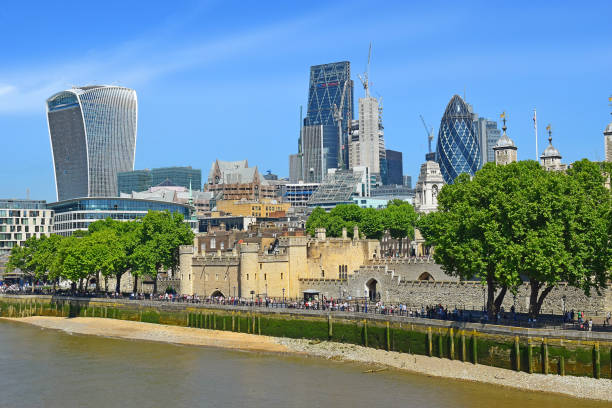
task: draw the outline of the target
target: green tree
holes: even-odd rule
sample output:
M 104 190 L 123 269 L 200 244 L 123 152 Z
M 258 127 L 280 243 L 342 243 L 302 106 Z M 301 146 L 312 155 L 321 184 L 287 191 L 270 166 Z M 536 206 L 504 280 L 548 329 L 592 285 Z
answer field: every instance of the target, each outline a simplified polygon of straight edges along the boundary
M 106 219 L 97 221 L 91 224 L 88 229 L 89 233 L 94 235 L 103 231 L 112 231 L 117 240 L 114 244 L 117 252 L 115 258 L 112 264 L 114 268 L 114 273 L 109 268 L 102 273 L 105 279 L 112 274 L 115 278 L 115 293 L 121 293 L 121 281 L 124 274 L 129 271 L 136 271 L 138 259 L 135 253 L 140 244 L 139 239 L 140 230 L 143 224 L 139 221 L 121 222 L 108 218 Z M 111 236 L 113 234 L 107 233 Z
M 373 239 L 381 239 L 384 231 L 383 211 L 372 208 L 363 209 L 361 219 L 359 223 L 359 228 L 362 233 L 368 238 Z
M 604 265 L 610 261 L 605 255 L 598 257 L 594 253 L 607 254 L 609 219 L 602 215 L 609 214 L 609 190 L 606 194 L 600 172 L 587 162 L 578 165 L 569 174 L 544 171 L 536 161 L 525 161 L 502 166 L 487 164 L 471 179 L 466 175 L 460 175 L 453 184 L 444 187 L 438 196 L 439 211 L 419 219 L 419 228 L 428 243 L 435 246 L 434 257 L 447 273 L 466 279 L 478 279 L 488 286 L 487 311 L 492 315 L 498 311 L 508 289 L 515 293 L 524 278 L 530 282 L 530 315 L 537 315 L 545 298 L 559 282 L 564 281 L 588 291 L 591 287 L 599 287 L 606 278 Z
M 348 236 L 352 237 L 354 228 L 355 226 L 359 226 L 363 215 L 363 209 L 355 204 L 340 204 L 330 210 L 328 224 L 331 230 L 335 232 L 339 229 L 339 233 L 330 233 L 330 236 L 340 237 L 342 233 L 342 228 L 346 228 Z M 342 222 L 338 224 L 338 219 L 333 218 L 338 217 Z M 334 224 L 330 225 L 331 219 L 334 219 Z
M 52 234 L 54 235 L 40 237 L 36 249 L 32 254 L 32 264 L 36 278 L 40 280 L 45 279 L 54 283 L 54 289 L 58 276 L 52 273 L 58 249 L 63 237 L 58 235 Z
M 400 253 L 402 248 L 402 243 L 404 238 L 413 239 L 417 218 L 418 218 L 413 206 L 405 201 L 396 199 L 389 201 L 386 209 L 382 209 L 382 213 L 384 229 L 389 231 L 391 237 L 398 240 L 400 244 Z
M 307 232 L 310 236 L 314 236 L 317 228 L 328 228 L 329 220 L 329 214 L 324 209 L 320 207 L 316 207 L 312 212 L 307 220 L 305 228 Z
M 161 268 L 175 270 L 179 262 L 179 245 L 192 245 L 194 235 L 181 214 L 177 213 L 149 211 L 147 215 L 141 220 L 141 226 L 136 237 L 138 244 L 133 253 L 134 265 L 132 272 L 135 278 L 134 291 L 137 291 L 137 280 L 139 276 L 148 275 L 154 279 L 154 293 L 157 288 L 157 275 Z

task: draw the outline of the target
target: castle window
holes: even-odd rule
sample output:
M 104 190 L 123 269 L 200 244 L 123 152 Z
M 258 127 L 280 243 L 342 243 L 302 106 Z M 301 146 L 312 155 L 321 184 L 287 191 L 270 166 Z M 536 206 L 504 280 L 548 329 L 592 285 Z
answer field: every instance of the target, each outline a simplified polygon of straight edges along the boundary
M 264 280 L 267 280 L 267 274 L 264 273 Z
M 249 274 L 246 274 L 246 280 L 249 280 Z
M 215 238 L 211 238 L 210 243 L 210 247 L 211 249 L 215 249 L 216 247 L 216 240 Z
M 325 277 L 325 272 L 323 269 L 321 272 L 321 277 L 325 278 L 323 277 Z
M 280 278 L 282 281 L 283 277 L 283 273 L 280 273 Z

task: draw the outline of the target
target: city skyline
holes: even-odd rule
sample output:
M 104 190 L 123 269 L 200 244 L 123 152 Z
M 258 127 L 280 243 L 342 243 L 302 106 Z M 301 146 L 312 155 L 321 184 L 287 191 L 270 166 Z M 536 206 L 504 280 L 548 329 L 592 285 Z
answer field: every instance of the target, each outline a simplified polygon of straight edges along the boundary
M 362 17 L 359 5 L 310 3 L 306 7 L 271 3 L 230 18 L 229 8 L 218 4 L 173 6 L 160 3 L 143 11 L 139 6 L 111 3 L 100 12 L 104 18 L 121 12 L 113 34 L 98 28 L 79 37 L 59 33 L 57 42 L 41 44 L 37 37 L 25 33 L 50 31 L 62 15 L 87 16 L 93 6 L 38 6 L 27 19 L 7 17 L 24 15 L 17 5 L 8 5 L 2 13 L 4 38 L 17 38 L 5 50 L 5 63 L 0 70 L 0 133 L 3 137 L 4 159 L 0 166 L 4 196 L 24 199 L 28 188 L 32 198 L 54 200 L 55 189 L 44 107 L 45 98 L 71 86 L 113 82 L 136 90 L 139 95 L 139 130 L 135 169 L 182 165 L 204 168 L 217 157 L 226 160 L 246 159 L 263 169 L 288 177 L 288 154 L 295 153 L 300 105 L 307 107 L 305 91 L 310 66 L 344 60 L 352 62 L 353 78 L 366 67 L 368 41 L 374 42 L 371 68 L 372 94 L 383 97 L 386 146 L 404 153 L 404 174 L 416 177 L 427 148 L 427 137 L 417 116 L 422 113 L 435 135 L 447 102 L 454 93 L 464 96 L 479 115 L 495 120 L 502 111 L 507 111 L 509 132 L 519 149 L 519 160 L 536 159 L 532 117 L 534 108 L 538 109 L 540 156 L 547 144 L 544 127 L 552 122 L 554 142 L 568 164 L 578 159 L 604 160 L 603 131 L 611 119 L 607 99 L 610 93 L 608 73 L 612 67 L 612 54 L 605 26 L 612 5 L 603 2 L 590 4 L 588 10 L 561 4 L 554 9 L 528 3 L 492 9 L 485 3 L 473 3 L 472 9 L 445 4 L 435 10 L 415 5 L 392 4 Z M 473 40 L 468 51 L 446 40 L 457 31 Z M 344 19 L 325 18 L 342 11 Z M 199 21 L 210 22 L 201 29 Z

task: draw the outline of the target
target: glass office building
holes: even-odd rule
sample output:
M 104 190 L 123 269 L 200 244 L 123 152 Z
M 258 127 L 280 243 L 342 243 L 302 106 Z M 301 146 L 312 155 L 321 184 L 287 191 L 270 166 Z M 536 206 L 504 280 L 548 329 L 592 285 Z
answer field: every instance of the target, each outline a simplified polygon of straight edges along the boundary
M 137 98 L 134 90 L 117 86 L 86 86 L 74 88 L 54 94 L 47 101 L 47 115 L 58 200 L 64 200 L 80 197 L 111 197 L 117 195 L 117 172 L 133 170 L 135 153 L 137 126 Z
M 339 148 L 343 153 L 343 161 L 346 169 L 348 162 L 348 140 L 349 130 L 353 116 L 353 82 L 350 76 L 350 62 L 345 61 L 333 63 L 311 66 L 310 75 L 307 115 L 303 122 L 304 126 L 323 126 L 323 148 L 326 155 L 325 164 L 326 169 L 338 167 L 338 154 Z M 334 105 L 341 109 L 342 123 L 342 147 L 339 142 L 338 131 L 338 124 L 334 116 Z M 304 146 L 303 153 L 307 154 Z
M 155 168 L 151 170 L 152 182 L 152 186 L 156 186 L 168 180 L 173 184 L 177 186 L 181 186 L 187 188 L 191 188 L 194 190 L 201 190 L 202 186 L 202 173 L 201 169 L 194 169 L 190 166 L 185 167 L 175 167 Z
M 152 185 L 152 179 L 151 172 L 148 168 L 144 170 L 137 170 L 126 172 L 121 172 L 117 173 L 118 197 L 122 193 L 130 194 L 133 192 L 140 192 L 148 190 Z
M 117 175 L 118 195 L 122 193 L 142 192 L 147 190 L 151 187 L 160 185 L 161 183 L 188 188 L 198 191 L 202 190 L 202 174 L 201 169 L 194 169 L 190 166 L 185 167 L 171 167 L 137 170 L 126 172 L 119 172 Z
M 388 185 L 403 185 L 403 159 L 402 152 L 387 149 L 386 154 L 387 174 L 386 176 Z
M 197 222 L 191 219 L 192 208 L 187 204 L 141 199 L 97 197 L 93 198 L 79 198 L 48 204 L 48 208 L 54 211 L 54 222 L 53 233 L 69 237 L 75 230 L 87 230 L 92 222 L 109 218 L 121 221 L 129 221 L 144 217 L 148 211 L 165 211 L 182 214 L 186 222 L 193 223 L 192 229 L 197 227 Z
M 461 97 L 454 95 L 447 106 L 441 121 L 437 143 L 436 158 L 440 168 L 445 183 L 452 184 L 457 176 L 462 173 L 466 173 L 472 175 L 481 167 L 482 158 L 481 151 L 475 132 L 475 127 L 472 120 L 473 116 L 469 107 Z

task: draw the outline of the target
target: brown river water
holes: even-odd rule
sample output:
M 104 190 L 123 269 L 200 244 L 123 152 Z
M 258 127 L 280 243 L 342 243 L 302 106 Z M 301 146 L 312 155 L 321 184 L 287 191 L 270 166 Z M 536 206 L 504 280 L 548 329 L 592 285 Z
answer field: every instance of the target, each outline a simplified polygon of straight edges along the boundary
M 364 373 L 370 367 L 306 357 L 244 352 L 70 334 L 7 321 L 0 321 L 0 407 L 309 407 L 391 407 L 448 408 L 473 407 L 516 408 L 609 407 L 609 403 L 581 400 L 546 394 L 524 392 L 488 385 L 441 379 L 392 371 Z

